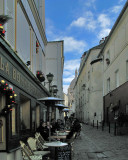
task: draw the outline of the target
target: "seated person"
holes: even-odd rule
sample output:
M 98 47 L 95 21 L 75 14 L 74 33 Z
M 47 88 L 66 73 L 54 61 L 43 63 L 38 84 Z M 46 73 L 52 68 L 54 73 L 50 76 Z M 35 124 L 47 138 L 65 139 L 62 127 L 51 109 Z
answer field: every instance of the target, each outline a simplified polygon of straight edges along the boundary
M 46 142 L 47 140 L 48 142 L 49 132 L 49 131 L 46 125 L 46 122 L 42 122 L 38 128 L 37 128 L 36 132 L 39 132 Z

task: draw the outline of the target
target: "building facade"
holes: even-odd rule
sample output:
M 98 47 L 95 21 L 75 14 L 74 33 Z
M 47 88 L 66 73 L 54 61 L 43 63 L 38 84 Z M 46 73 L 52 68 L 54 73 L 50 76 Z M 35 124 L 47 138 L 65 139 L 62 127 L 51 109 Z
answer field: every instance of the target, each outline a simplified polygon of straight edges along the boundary
M 126 122 L 128 111 L 127 112 L 128 104 L 127 94 L 128 86 L 128 57 L 128 1 L 127 1 L 119 16 L 114 25 L 109 35 L 105 44 L 98 57 L 103 57 L 103 83 L 104 113 L 104 119 L 106 123 L 110 123 L 109 122 L 113 123 L 116 119 L 118 120 L 121 116 L 121 120 Z
M 78 76 L 77 69 L 75 71 L 75 77 L 71 82 L 68 89 L 68 107 L 72 110 L 69 112 L 70 114 L 75 113 L 75 92 L 74 87 Z
M 81 57 L 81 62 L 80 64 L 78 77 L 75 86 L 75 101 L 76 113 L 76 117 L 81 121 L 87 123 L 92 124 L 94 119 L 95 124 L 97 121 L 97 119 L 100 123 L 102 120 L 103 111 L 102 88 L 102 69 L 100 65 L 100 64 L 96 63 L 98 64 L 94 66 L 90 64 L 93 59 L 98 55 L 102 47 L 103 43 L 93 48 L 92 48 L 83 54 L 82 59 Z
M 53 74 L 54 75 L 52 83 L 53 86 L 56 85 L 58 90 L 56 96 L 62 99 L 63 99 L 63 83 L 62 79 L 63 75 L 64 61 L 64 50 L 63 45 L 64 47 L 64 42 L 62 41 L 55 41 L 51 42 L 48 42 L 46 48 L 46 74 L 50 73 L 49 72 Z M 56 109 L 56 119 L 60 118 L 59 117 L 59 111 L 60 110 Z
M 47 39 L 45 33 L 45 0 L 0 0 L 0 15 L 8 15 L 12 18 L 3 26 L 6 32 L 5 33 L 5 37 L 0 36 L 0 105 L 0 156 L 2 160 L 18 160 L 22 159 L 19 141 L 20 140 L 26 141 L 28 137 L 33 136 L 36 130 L 39 127 L 41 119 L 42 120 L 46 121 L 47 113 L 47 108 L 45 105 L 38 101 L 39 98 L 51 96 L 50 92 L 48 90 L 44 85 L 45 75 L 50 72 L 52 72 L 52 68 L 47 68 L 46 61 L 46 50 L 48 50 L 47 43 Z M 63 68 L 61 62 L 59 62 L 63 59 L 56 57 L 57 68 L 61 68 L 61 72 L 58 72 L 58 77 L 54 76 L 58 81 L 57 85 L 62 89 L 62 72 Z M 59 49 L 63 47 L 61 42 Z M 63 54 L 63 50 L 59 53 Z M 61 89 L 59 93 L 61 96 Z M 57 79 L 59 76 L 59 80 Z

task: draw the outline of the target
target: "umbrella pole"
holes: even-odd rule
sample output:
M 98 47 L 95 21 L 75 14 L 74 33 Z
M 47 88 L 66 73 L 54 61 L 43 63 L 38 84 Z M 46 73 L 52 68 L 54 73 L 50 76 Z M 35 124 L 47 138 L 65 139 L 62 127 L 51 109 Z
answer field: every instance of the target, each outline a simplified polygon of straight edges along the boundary
M 50 105 L 49 110 L 49 141 L 51 141 L 51 137 L 50 139 L 51 135 L 51 117 L 52 109 Z

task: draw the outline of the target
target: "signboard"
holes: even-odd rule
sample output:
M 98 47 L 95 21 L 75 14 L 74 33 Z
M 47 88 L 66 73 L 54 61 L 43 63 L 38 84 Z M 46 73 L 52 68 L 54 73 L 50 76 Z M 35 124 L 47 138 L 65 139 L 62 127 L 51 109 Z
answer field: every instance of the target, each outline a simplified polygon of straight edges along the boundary
M 69 145 L 62 147 L 57 147 L 56 150 L 56 158 L 54 159 L 59 160 L 71 160 L 71 146 L 69 143 Z

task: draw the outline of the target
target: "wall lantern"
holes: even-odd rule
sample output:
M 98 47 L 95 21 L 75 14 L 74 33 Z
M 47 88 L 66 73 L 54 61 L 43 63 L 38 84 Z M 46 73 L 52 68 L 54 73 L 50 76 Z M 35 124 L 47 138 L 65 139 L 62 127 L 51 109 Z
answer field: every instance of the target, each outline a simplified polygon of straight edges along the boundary
M 53 79 L 54 75 L 50 73 L 46 75 L 47 77 L 48 82 L 51 83 Z

